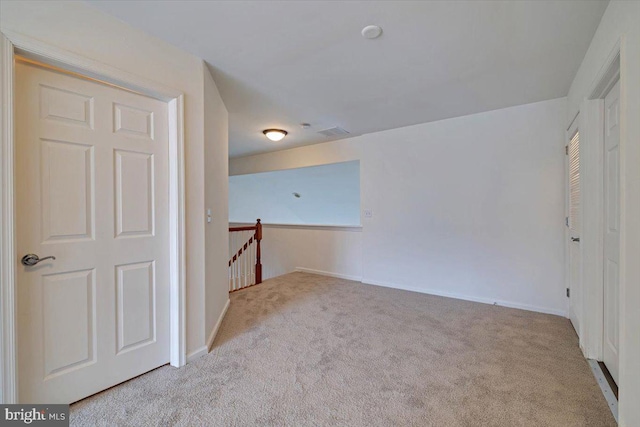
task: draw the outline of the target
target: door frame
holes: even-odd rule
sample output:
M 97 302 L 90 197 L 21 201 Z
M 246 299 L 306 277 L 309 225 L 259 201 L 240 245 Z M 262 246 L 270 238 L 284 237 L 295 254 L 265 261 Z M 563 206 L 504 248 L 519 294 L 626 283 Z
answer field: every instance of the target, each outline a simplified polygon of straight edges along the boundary
M 186 272 L 185 243 L 185 167 L 184 144 L 184 93 L 99 62 L 50 45 L 18 33 L 3 31 L 0 35 L 0 122 L 2 130 L 0 134 L 0 299 L 0 319 L 2 323 L 0 345 L 0 402 L 7 404 L 18 402 L 17 355 L 16 335 L 17 331 L 17 286 L 15 270 L 17 256 L 15 247 L 14 160 L 15 147 L 14 126 L 14 61 L 16 54 L 58 68 L 166 102 L 168 106 L 169 144 L 169 196 L 170 300 L 170 365 L 179 367 L 186 364 Z
M 603 356 L 604 292 L 604 97 L 615 83 L 620 80 L 620 91 L 624 91 L 620 64 L 623 39 L 619 38 L 613 47 L 607 59 L 589 88 L 588 95 L 580 104 L 579 123 L 581 142 L 581 179 L 584 184 L 581 188 L 583 202 L 581 208 L 582 220 L 581 241 L 582 259 L 581 273 L 582 309 L 580 346 L 586 358 L 602 360 Z M 622 208 L 624 195 L 621 187 L 620 202 Z M 621 236 L 625 230 L 621 217 Z M 623 142 L 621 137 L 621 157 L 623 148 Z M 624 249 L 621 244 L 621 260 Z M 621 108 L 621 122 L 624 113 Z M 622 270 L 620 276 L 622 288 Z M 622 317 L 619 320 L 622 325 Z

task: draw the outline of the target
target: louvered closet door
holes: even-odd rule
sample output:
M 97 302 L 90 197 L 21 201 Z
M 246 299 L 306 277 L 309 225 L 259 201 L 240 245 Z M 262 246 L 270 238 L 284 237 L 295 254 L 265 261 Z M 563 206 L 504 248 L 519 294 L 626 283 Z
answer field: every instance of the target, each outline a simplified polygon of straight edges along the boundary
M 26 403 L 71 403 L 169 362 L 169 275 L 168 124 L 166 103 L 88 80 L 18 62 L 16 66 L 16 169 L 17 251 L 20 257 L 30 253 L 56 257 L 30 267 L 17 264 L 18 294 L 18 314 L 19 400 Z
M 568 208 L 569 241 L 570 307 L 570 318 L 574 327 L 580 336 L 581 304 L 581 293 L 580 272 L 581 268 L 580 243 L 581 220 L 580 215 L 581 194 L 580 183 L 580 142 L 579 133 L 577 130 L 569 142 L 568 149 L 568 187 L 569 199 Z

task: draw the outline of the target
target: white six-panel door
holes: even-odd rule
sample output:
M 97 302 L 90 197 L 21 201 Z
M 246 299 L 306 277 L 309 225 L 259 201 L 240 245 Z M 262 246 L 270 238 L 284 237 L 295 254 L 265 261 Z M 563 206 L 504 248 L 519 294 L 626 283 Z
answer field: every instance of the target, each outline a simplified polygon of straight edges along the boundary
M 619 123 L 619 100 L 620 92 L 618 81 L 605 97 L 604 138 L 604 243 L 604 317 L 603 340 L 603 360 L 615 381 L 618 382 L 619 362 L 618 358 L 619 342 L 619 258 L 620 236 L 620 211 L 619 166 L 620 162 L 619 153 L 620 130 Z
M 28 64 L 16 62 L 16 184 L 17 252 L 20 257 L 30 253 L 55 257 L 28 268 L 18 262 L 18 326 L 19 398 L 22 403 L 71 403 L 169 362 L 169 208 L 167 103 L 113 87 Z

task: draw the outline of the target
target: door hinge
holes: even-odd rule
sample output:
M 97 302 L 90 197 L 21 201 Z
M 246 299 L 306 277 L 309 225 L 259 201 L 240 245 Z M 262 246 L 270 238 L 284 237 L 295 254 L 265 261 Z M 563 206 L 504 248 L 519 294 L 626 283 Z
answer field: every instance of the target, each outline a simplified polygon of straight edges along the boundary
M 565 217 L 565 223 L 566 227 L 569 227 L 569 217 Z
M 569 153 L 569 147 L 567 144 L 565 147 L 565 155 L 568 155 Z
M 570 297 L 570 288 L 566 288 L 566 295 L 569 299 Z

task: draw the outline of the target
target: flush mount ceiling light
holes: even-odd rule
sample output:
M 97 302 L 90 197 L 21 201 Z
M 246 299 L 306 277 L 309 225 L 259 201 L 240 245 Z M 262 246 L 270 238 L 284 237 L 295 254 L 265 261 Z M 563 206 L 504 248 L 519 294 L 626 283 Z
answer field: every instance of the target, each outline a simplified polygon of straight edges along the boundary
M 369 26 L 364 27 L 361 32 L 362 36 L 367 39 L 374 39 L 378 37 L 382 34 L 382 28 L 378 26 L 374 25 L 367 25 Z
M 267 129 L 263 131 L 263 133 L 269 140 L 276 142 L 282 140 L 288 133 L 287 131 L 279 129 Z

